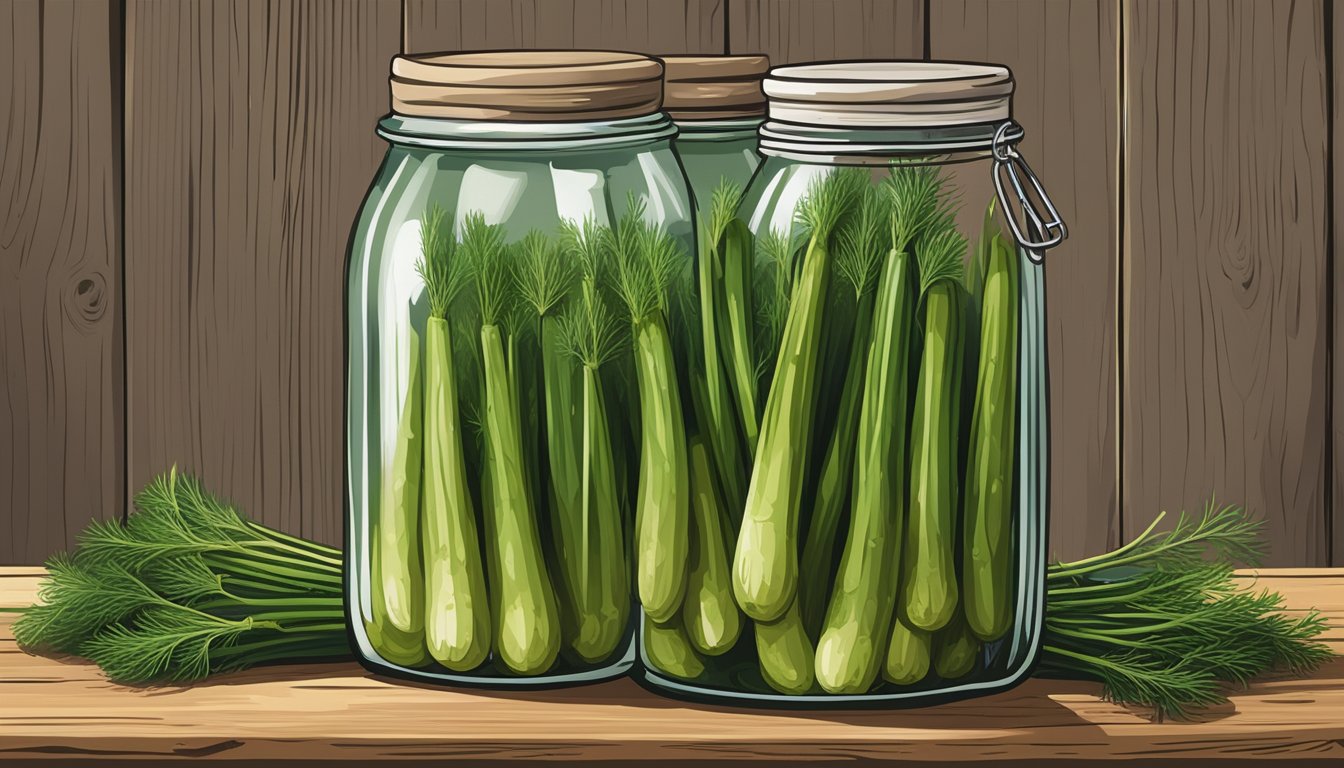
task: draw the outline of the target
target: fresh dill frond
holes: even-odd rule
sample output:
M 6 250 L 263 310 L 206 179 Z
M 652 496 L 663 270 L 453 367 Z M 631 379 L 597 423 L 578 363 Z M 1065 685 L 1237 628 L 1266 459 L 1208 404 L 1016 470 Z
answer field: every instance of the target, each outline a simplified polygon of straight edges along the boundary
M 715 244 L 722 238 L 725 231 L 735 217 L 741 202 L 743 193 L 742 188 L 725 178 L 720 183 L 712 193 L 706 230 L 708 237 L 708 244 Z
M 802 237 L 788 230 L 771 230 L 764 231 L 755 241 L 755 269 L 753 295 L 758 300 L 755 312 L 757 362 L 757 380 L 761 379 L 773 371 L 788 315 L 796 269 L 797 257 L 803 245 Z
M 1257 534 L 1262 523 L 1250 516 L 1243 507 L 1231 505 L 1219 506 L 1212 499 L 1197 517 L 1181 511 L 1174 527 L 1164 534 L 1156 531 L 1167 513 L 1160 513 L 1148 527 L 1129 543 L 1110 553 L 1070 563 L 1054 565 L 1047 576 L 1053 581 L 1075 579 L 1104 570 L 1139 564 L 1170 571 L 1200 565 L 1210 556 L 1216 559 L 1253 565 L 1259 562 L 1265 549 Z
M 561 342 L 565 350 L 583 365 L 596 370 L 617 354 L 620 324 L 593 283 L 585 282 L 578 295 L 561 317 Z
M 877 281 L 880 266 L 890 245 L 886 240 L 887 202 L 875 187 L 868 186 L 862 191 L 857 212 L 853 214 L 837 234 L 839 246 L 835 261 L 835 269 L 844 282 L 852 288 L 855 296 L 859 297 L 873 289 Z
M 482 325 L 499 325 L 506 321 L 516 304 L 513 288 L 514 283 L 504 231 L 502 226 L 487 224 L 482 213 L 474 212 L 467 215 L 463 223 L 462 241 L 459 249 L 470 268 L 476 291 L 478 307 Z
M 611 229 L 598 223 L 594 217 L 589 215 L 581 222 L 567 220 L 561 224 L 560 243 L 566 254 L 577 263 L 580 275 L 586 280 L 599 281 L 602 277 L 604 263 L 607 255 L 613 248 L 613 234 Z
M 954 229 L 952 200 L 943 193 L 943 182 L 940 171 L 935 166 L 916 166 L 903 165 L 893 168 L 891 173 L 884 182 L 884 187 L 890 202 L 890 229 L 894 248 L 903 251 L 923 233 L 931 229 L 949 230 Z
M 810 182 L 806 193 L 798 204 L 796 218 L 812 239 L 821 240 L 827 239 L 853 209 L 860 196 L 869 185 L 867 171 L 860 168 L 840 168 L 816 178 Z
M 79 653 L 84 641 L 102 627 L 116 622 L 157 601 L 159 597 L 139 581 L 127 575 L 126 570 L 115 565 L 92 566 L 62 552 L 47 560 L 48 574 L 39 588 L 38 596 L 39 604 L 25 612 L 14 625 L 15 638 L 21 646 L 51 649 L 63 653 Z
M 662 227 L 649 224 L 642 219 L 642 207 L 632 204 L 613 232 L 612 253 L 616 291 L 624 304 L 633 324 L 638 324 L 657 314 L 669 312 L 673 280 L 678 277 L 687 261 L 681 244 Z
M 915 244 L 915 253 L 919 276 L 921 297 L 933 286 L 940 282 L 949 281 L 961 286 L 964 274 L 964 262 L 967 246 L 964 236 L 953 227 L 927 228 Z
M 444 226 L 447 218 L 443 210 L 435 203 L 425 214 L 421 224 L 422 255 L 416 266 L 417 272 L 424 281 L 431 315 L 440 319 L 447 316 L 453 303 L 467 282 L 469 271 L 465 262 L 457 254 L 457 242 L 450 225 Z
M 105 629 L 82 645 L 81 653 L 99 665 L 111 679 L 126 682 L 187 682 L 202 679 L 210 674 L 212 653 L 237 643 L 238 639 L 257 624 L 251 618 L 227 619 L 196 611 L 183 606 L 166 603 L 139 614 L 132 623 L 114 625 Z
M 522 302 L 529 307 L 539 317 L 543 317 L 555 310 L 564 300 L 571 288 L 575 273 L 574 263 L 564 257 L 561 244 L 538 230 L 530 230 L 517 246 L 518 252 L 514 260 L 518 295 Z

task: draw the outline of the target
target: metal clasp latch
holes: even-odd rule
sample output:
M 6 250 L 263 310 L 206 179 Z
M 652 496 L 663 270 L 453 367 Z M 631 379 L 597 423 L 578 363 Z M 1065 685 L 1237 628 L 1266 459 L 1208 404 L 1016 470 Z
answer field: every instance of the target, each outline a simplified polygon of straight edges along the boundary
M 1031 259 L 1038 263 L 1043 262 L 1043 251 L 1060 243 L 1067 237 L 1067 229 L 1052 201 L 1038 178 L 1015 147 L 1015 142 L 1005 138 L 1010 131 L 1019 127 L 1010 120 L 1000 125 L 993 138 L 992 151 L 994 162 L 993 176 L 998 198 L 1004 210 L 1004 214 L 1018 244 L 1027 251 Z M 1003 182 L 1006 175 L 1017 197 L 1018 205 L 1011 204 Z M 1040 211 L 1022 183 L 1024 174 L 1044 210 Z M 1021 209 L 1027 232 L 1015 211 L 1017 207 Z

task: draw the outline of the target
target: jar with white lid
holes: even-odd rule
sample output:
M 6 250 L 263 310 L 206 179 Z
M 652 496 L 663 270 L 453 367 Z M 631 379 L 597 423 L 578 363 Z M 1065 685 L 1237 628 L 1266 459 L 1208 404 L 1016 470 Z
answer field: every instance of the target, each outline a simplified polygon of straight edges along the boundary
M 679 129 L 673 146 L 681 160 L 699 208 L 707 208 L 715 188 L 725 183 L 743 189 L 758 165 L 757 131 L 765 115 L 765 98 L 760 86 L 770 63 L 765 55 L 678 55 L 661 57 L 665 70 L 664 108 Z
M 391 66 L 392 111 L 376 128 L 390 146 L 354 225 L 347 265 L 347 598 L 350 629 L 360 660 L 374 671 L 435 683 L 504 687 L 572 685 L 621 675 L 633 664 L 634 593 L 630 548 L 638 452 L 629 414 L 635 409 L 628 308 L 607 287 L 614 264 L 613 232 L 658 250 L 669 282 L 688 272 L 695 248 L 691 196 L 670 142 L 677 129 L 661 110 L 662 65 L 650 56 L 602 51 L 514 51 L 397 56 Z M 675 286 L 658 284 L 641 312 L 667 330 Z
M 1012 118 L 1013 75 L 1002 66 L 949 62 L 868 61 L 775 67 L 763 82 L 769 113 L 759 132 L 762 163 L 735 209 L 736 247 L 723 252 L 725 272 L 749 273 L 751 281 L 725 287 L 725 306 L 742 303 L 750 328 L 715 339 L 718 356 L 705 359 L 706 393 L 721 392 L 726 418 L 700 436 L 707 449 L 712 504 L 695 516 L 719 531 L 691 555 L 704 577 L 688 586 L 686 612 L 663 623 L 644 621 L 640 640 L 641 681 L 657 691 L 688 698 L 766 706 L 833 707 L 914 706 L 1005 690 L 1029 676 L 1040 650 L 1045 585 L 1048 469 L 1044 252 L 1067 234 L 1051 201 L 1017 149 L 1025 132 Z M 714 370 L 730 383 L 716 388 Z

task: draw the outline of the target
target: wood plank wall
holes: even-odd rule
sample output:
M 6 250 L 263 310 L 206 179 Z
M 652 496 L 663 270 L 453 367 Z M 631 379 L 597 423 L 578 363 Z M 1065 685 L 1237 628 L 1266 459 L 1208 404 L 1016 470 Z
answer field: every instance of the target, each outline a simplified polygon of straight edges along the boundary
M 129 493 L 172 463 L 195 472 L 257 517 L 301 535 L 339 542 L 341 526 L 341 282 L 347 229 L 384 150 L 371 125 L 386 109 L 386 62 L 397 51 L 523 47 L 606 47 L 654 52 L 767 52 L 776 63 L 832 58 L 955 58 L 1002 62 L 1017 75 L 1016 115 L 1029 129 L 1025 149 L 1072 225 L 1069 243 L 1050 255 L 1048 317 L 1052 419 L 1052 551 L 1068 558 L 1113 547 L 1162 509 L 1196 508 L 1210 492 L 1264 515 L 1273 565 L 1344 565 L 1344 415 L 1335 416 L 1344 374 L 1336 300 L 1344 287 L 1332 253 L 1344 170 L 1334 37 L 1344 26 L 1331 0 L 1261 3 L 1212 0 L 341 0 L 0 0 L 0 259 L 0 532 L 0 563 L 33 563 L 67 544 L 88 519 L 124 515 Z
M 0 246 L 0 563 L 31 563 L 71 543 L 75 534 L 92 519 L 120 516 L 125 492 L 122 266 L 121 59 L 120 11 L 116 0 L 3 0 L 0 4 Z

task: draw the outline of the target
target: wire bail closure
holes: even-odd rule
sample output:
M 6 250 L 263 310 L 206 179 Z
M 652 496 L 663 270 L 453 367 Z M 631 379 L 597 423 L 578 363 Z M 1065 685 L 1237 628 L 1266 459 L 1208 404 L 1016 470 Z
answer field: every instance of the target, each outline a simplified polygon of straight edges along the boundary
M 1014 146 L 1015 142 L 1006 138 L 1008 131 L 1021 128 L 1015 121 L 1009 120 L 1000 125 L 994 135 L 991 149 L 994 161 L 993 174 L 997 195 L 1015 239 L 1035 263 L 1044 263 L 1044 250 L 1060 244 L 1068 235 L 1066 226 L 1041 182 Z M 1024 174 L 1045 210 L 1039 210 L 1022 183 Z M 1018 204 L 1011 203 L 1004 181 L 1005 175 L 1011 184 Z M 1015 211 L 1020 207 L 1026 230 Z

